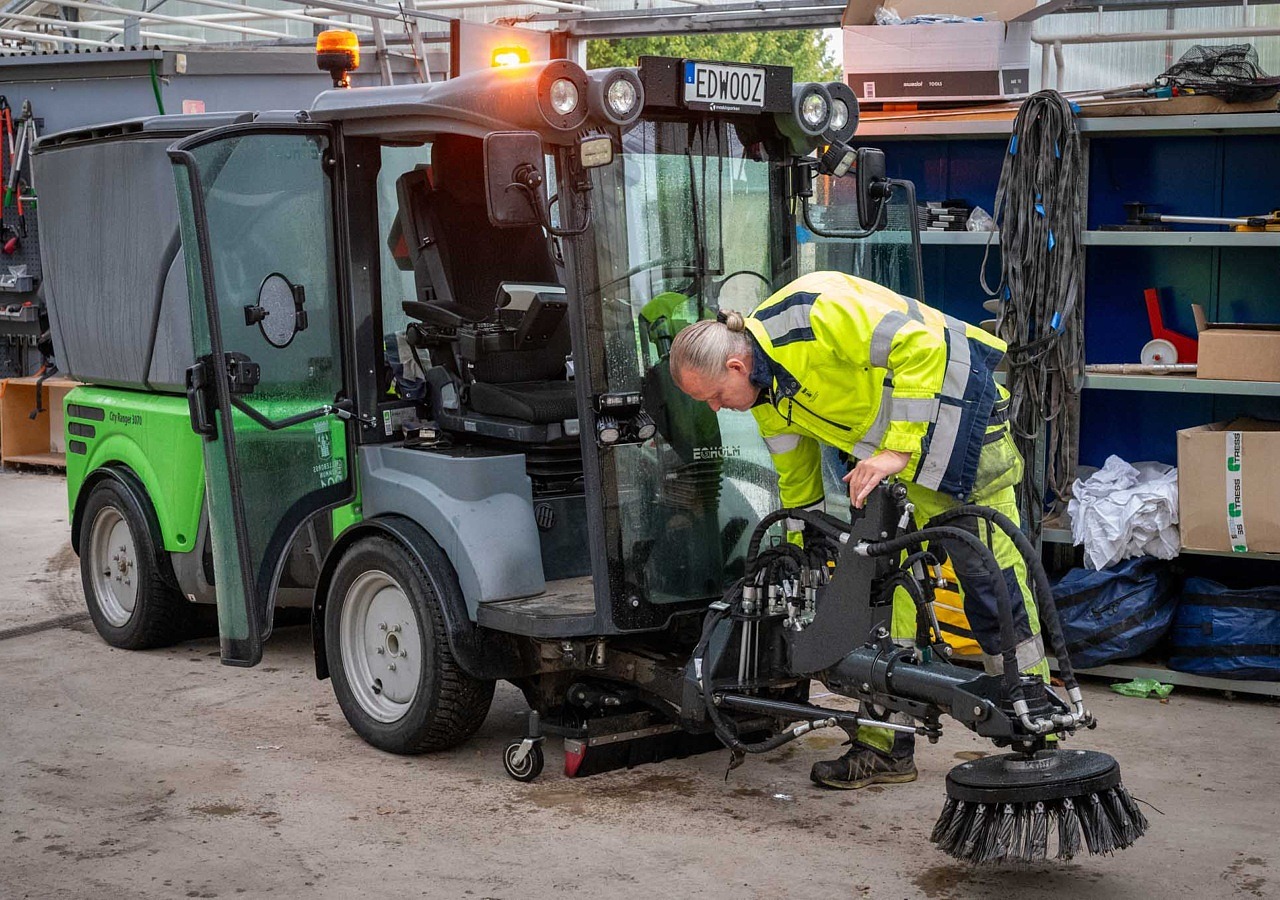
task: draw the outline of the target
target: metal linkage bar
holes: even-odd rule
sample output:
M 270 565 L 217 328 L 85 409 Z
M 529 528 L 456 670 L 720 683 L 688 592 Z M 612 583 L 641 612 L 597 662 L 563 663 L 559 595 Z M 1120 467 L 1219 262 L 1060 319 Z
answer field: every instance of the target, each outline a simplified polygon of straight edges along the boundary
M 186 0 L 196 5 L 257 14 L 262 18 L 272 18 L 289 20 L 329 26 L 334 24 L 327 19 L 283 9 L 271 9 L 229 2 L 225 0 Z M 370 34 L 373 30 L 371 26 L 353 23 L 342 23 L 345 29 Z
M 222 23 L 205 22 L 193 20 L 189 17 L 171 16 L 153 12 L 136 11 L 113 5 L 89 2 L 82 0 L 40 0 L 40 2 L 56 6 L 72 8 L 95 12 L 105 12 L 146 21 L 156 21 L 185 26 L 205 28 L 261 37 L 278 38 L 289 36 L 280 32 Z
M 105 24 L 95 20 L 89 21 L 76 21 L 14 13 L 0 15 L 0 20 L 23 22 L 61 28 L 67 30 L 80 30 L 99 31 L 122 35 L 126 29 L 115 25 Z M 139 32 L 140 36 L 179 43 L 204 43 L 203 38 L 185 37 L 164 32 L 144 30 Z
M 700 4 L 695 11 L 674 7 L 654 9 L 600 10 L 573 15 L 539 14 L 530 17 L 530 22 L 555 22 L 577 39 L 671 34 L 676 32 L 711 33 L 740 31 L 838 27 L 846 4 L 843 0 L 802 0 L 798 2 L 772 2 L 762 0 L 758 3 Z
M 24 40 L 33 43 L 81 45 L 85 46 L 108 47 L 113 46 L 106 42 L 88 39 L 77 38 L 13 29 L 6 29 L 0 28 L 0 37 L 5 37 Z
M 441 9 L 491 7 L 504 7 L 514 5 L 530 5 L 566 11 L 585 12 L 598 12 L 597 8 L 579 3 L 565 2 L 561 0 L 420 0 L 416 5 L 416 9 Z
M 1116 33 L 1054 35 L 1050 34 L 1033 34 L 1032 41 L 1043 46 L 1108 43 L 1153 42 L 1263 36 L 1280 35 L 1280 26 L 1248 26 L 1244 27 L 1233 27 Z
M 451 22 L 453 17 L 421 11 L 407 6 L 402 9 L 373 3 L 347 2 L 343 0 L 281 0 L 285 2 L 314 9 L 326 9 L 339 11 L 359 16 L 402 21 L 404 17 L 441 22 Z

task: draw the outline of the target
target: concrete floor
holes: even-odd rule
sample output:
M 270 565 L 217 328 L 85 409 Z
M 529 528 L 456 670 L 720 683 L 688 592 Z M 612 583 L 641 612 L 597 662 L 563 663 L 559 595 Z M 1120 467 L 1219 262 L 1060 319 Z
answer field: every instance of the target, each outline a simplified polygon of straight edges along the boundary
M 1122 698 L 1091 682 L 1085 694 L 1103 724 L 1074 743 L 1109 751 L 1122 762 L 1127 787 L 1162 811 L 1138 846 L 1113 857 L 992 872 L 955 864 L 926 841 L 942 800 L 944 773 L 959 760 L 992 749 L 958 726 L 919 753 L 920 779 L 914 784 L 849 793 L 816 790 L 806 779 L 811 762 L 835 754 L 836 738 L 820 732 L 770 757 L 752 759 L 725 779 L 725 752 L 574 781 L 560 775 L 560 749 L 551 745 L 546 773 L 533 785 L 516 784 L 502 773 L 499 750 L 519 729 L 523 702 L 504 686 L 480 734 L 452 753 L 407 760 L 373 751 L 350 732 L 326 683 L 313 679 L 307 629 L 286 628 L 271 640 L 263 666 L 248 671 L 221 667 L 213 638 L 142 654 L 107 648 L 82 615 L 78 562 L 68 547 L 61 477 L 0 472 L 0 804 L 0 897 L 429 897 L 433 898 L 638 897 L 1110 898 L 1280 896 L 1280 767 L 1275 763 L 1280 706 L 1178 690 L 1166 704 Z

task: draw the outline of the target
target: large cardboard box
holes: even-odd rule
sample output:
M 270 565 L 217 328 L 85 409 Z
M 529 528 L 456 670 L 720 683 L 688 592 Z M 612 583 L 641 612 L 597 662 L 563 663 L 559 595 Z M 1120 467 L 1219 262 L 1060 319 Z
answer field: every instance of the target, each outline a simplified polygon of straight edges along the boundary
M 1228 323 L 1209 322 L 1202 306 L 1192 304 L 1198 332 L 1197 378 L 1268 382 L 1280 382 L 1280 324 Z
M 1177 434 L 1180 532 L 1183 546 L 1190 549 L 1224 551 L 1280 552 L 1280 422 L 1240 419 L 1179 430 Z
M 1031 21 L 1059 6 L 1056 2 L 1036 7 L 1035 0 L 952 0 L 931 3 L 920 0 L 882 3 L 878 0 L 849 0 L 842 18 L 845 80 L 861 101 L 916 101 L 1003 100 L 1027 95 L 1029 88 L 1029 65 Z M 882 5 L 892 6 L 903 20 L 920 14 L 946 14 L 983 17 L 989 21 L 973 23 L 901 25 L 874 25 L 875 9 Z

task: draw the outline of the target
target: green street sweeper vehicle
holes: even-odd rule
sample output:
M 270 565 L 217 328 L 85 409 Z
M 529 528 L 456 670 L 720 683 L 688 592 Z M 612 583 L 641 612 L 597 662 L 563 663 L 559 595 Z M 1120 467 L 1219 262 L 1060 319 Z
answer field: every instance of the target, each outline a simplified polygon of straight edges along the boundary
M 917 724 L 893 725 L 936 740 L 944 713 L 1011 752 L 954 769 L 936 838 L 945 851 L 977 862 L 1044 857 L 1050 824 L 1058 825 L 1060 856 L 1129 846 L 1146 825 L 1105 753 L 1060 749 L 1059 740 L 1092 723 L 1062 647 L 1043 569 L 1024 538 L 1043 620 L 1059 651 L 1068 698 L 1017 672 L 1009 597 L 1004 674 L 988 675 L 951 665 L 929 606 L 947 542 L 979 541 L 941 521 L 916 532 L 901 489 L 886 484 L 854 520 L 777 507 L 774 475 L 750 415 L 695 404 L 672 386 L 666 354 L 679 329 L 724 307 L 744 310 L 884 225 L 888 203 L 914 199 L 907 184 L 886 179 L 883 153 L 853 146 L 858 101 L 844 84 L 793 84 L 789 68 L 645 57 L 638 67 L 587 72 L 568 60 L 513 65 L 438 83 L 325 91 L 307 111 L 156 117 L 47 136 L 33 155 L 42 201 L 46 289 L 61 367 L 87 383 L 66 397 L 69 502 L 89 610 L 101 636 L 116 647 L 145 648 L 175 640 L 191 602 L 216 602 L 222 661 L 238 667 L 258 664 L 278 604 L 311 608 L 317 676 L 329 679 L 350 726 L 371 745 L 397 754 L 444 750 L 466 740 L 486 718 L 497 679 L 517 685 L 532 712 L 503 755 L 508 774 L 527 781 L 541 772 L 545 734 L 563 736 L 570 777 L 728 745 L 736 762 L 822 727 L 852 727 L 904 711 Z M 885 629 L 893 586 L 910 582 L 921 609 L 918 647 L 894 646 Z M 857 714 L 810 704 L 811 680 L 862 702 Z M 808 522 L 803 549 L 776 538 L 785 517 Z M 965 508 L 994 527 L 1012 528 L 991 510 Z

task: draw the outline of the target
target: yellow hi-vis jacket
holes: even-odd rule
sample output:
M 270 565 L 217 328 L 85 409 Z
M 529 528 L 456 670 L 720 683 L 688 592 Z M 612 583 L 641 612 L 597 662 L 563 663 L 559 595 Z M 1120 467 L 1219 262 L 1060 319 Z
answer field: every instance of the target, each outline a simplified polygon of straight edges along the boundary
M 994 382 L 993 373 L 1007 346 L 986 332 L 872 282 L 837 272 L 816 272 L 798 278 L 765 300 L 745 321 L 759 350 L 752 379 L 770 382 L 752 410 L 776 468 L 783 507 L 814 507 L 824 499 L 819 447 L 823 442 L 863 460 L 881 449 L 911 454 L 902 477 L 964 501 L 972 491 L 988 425 L 994 420 L 996 403 L 1008 394 Z

